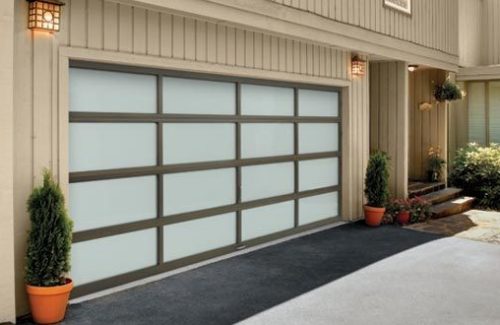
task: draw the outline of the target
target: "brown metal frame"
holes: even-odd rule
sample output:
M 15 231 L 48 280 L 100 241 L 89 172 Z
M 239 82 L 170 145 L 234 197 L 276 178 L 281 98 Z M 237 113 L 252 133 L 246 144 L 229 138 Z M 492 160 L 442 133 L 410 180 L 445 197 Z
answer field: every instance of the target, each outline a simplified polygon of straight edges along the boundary
M 122 66 L 80 61 L 70 61 L 70 67 L 155 75 L 157 79 L 157 112 L 152 114 L 132 113 L 69 112 L 69 123 L 121 123 L 126 122 L 155 123 L 157 128 L 156 143 L 157 154 L 156 165 L 106 170 L 71 172 L 69 176 L 69 183 L 152 175 L 157 176 L 157 214 L 156 218 L 115 225 L 75 232 L 72 237 L 75 243 L 146 229 L 157 228 L 157 265 L 78 286 L 74 289 L 73 298 L 128 282 L 160 273 L 227 253 L 340 220 L 337 215 L 314 223 L 299 226 L 299 199 L 332 192 L 339 192 L 339 212 L 340 208 L 341 189 L 340 185 L 326 187 L 305 191 L 299 191 L 299 161 L 335 157 L 339 158 L 339 184 L 341 184 L 341 172 L 342 160 L 340 155 L 342 142 L 341 103 L 340 88 L 242 78 L 237 78 L 135 67 Z M 236 200 L 234 204 L 172 215 L 164 216 L 163 195 L 163 175 L 180 172 L 217 169 L 220 168 L 236 168 Z M 235 159 L 231 160 L 163 165 L 163 126 L 164 122 L 175 123 L 234 123 L 236 140 Z M 235 83 L 236 107 L 234 115 L 168 114 L 163 114 L 163 76 L 223 81 Z M 164 262 L 163 241 L 163 227 L 166 225 L 218 215 L 231 212 L 236 213 L 236 237 L 235 244 L 168 262 Z M 241 123 L 292 123 L 294 128 L 294 154 L 290 155 L 242 159 L 241 154 Z M 294 189 L 293 193 L 249 201 L 241 202 L 241 167 L 246 166 L 268 164 L 282 162 L 294 162 Z M 241 114 L 241 83 L 288 87 L 294 88 L 294 116 L 247 116 Z M 294 200 L 294 228 L 246 241 L 242 240 L 241 216 L 242 210 Z M 337 123 L 339 127 L 339 151 L 304 154 L 299 154 L 299 123 Z M 339 117 L 322 117 L 300 116 L 298 104 L 299 88 L 335 91 L 339 92 Z

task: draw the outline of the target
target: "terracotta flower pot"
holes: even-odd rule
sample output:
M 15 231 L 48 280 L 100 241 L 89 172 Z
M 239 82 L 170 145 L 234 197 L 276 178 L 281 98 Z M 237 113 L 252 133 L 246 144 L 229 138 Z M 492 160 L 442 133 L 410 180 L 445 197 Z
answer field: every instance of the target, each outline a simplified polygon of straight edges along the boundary
M 385 208 L 372 207 L 365 205 L 364 207 L 365 223 L 370 226 L 375 227 L 379 226 L 381 223 L 385 212 Z
M 410 221 L 410 212 L 408 211 L 400 211 L 397 217 L 397 219 L 398 223 L 404 225 L 409 223 Z
M 58 286 L 48 287 L 43 287 L 26 285 L 26 290 L 28 295 L 33 321 L 39 324 L 48 324 L 60 322 L 64 319 L 70 293 L 73 287 L 73 283 L 71 279 L 66 279 L 66 284 Z

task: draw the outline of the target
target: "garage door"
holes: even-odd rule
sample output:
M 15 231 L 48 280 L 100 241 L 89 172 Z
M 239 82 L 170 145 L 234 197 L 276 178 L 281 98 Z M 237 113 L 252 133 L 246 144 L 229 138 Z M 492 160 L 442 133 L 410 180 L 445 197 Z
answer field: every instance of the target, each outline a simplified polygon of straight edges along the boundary
M 340 119 L 339 94 L 335 89 L 289 84 L 162 71 L 73 62 L 70 69 L 69 120 L 69 210 L 75 224 L 72 253 L 72 276 L 77 286 L 75 297 L 138 279 L 335 221 L 339 211 Z

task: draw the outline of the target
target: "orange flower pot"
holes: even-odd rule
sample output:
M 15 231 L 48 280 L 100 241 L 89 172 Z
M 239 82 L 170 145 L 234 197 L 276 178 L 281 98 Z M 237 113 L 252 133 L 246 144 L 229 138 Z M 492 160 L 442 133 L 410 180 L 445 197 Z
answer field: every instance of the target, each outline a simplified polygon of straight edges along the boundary
M 376 227 L 380 225 L 382 221 L 383 217 L 385 213 L 385 208 L 372 207 L 368 206 L 365 205 L 364 207 L 365 223 L 369 226 Z
M 48 324 L 60 322 L 64 319 L 69 299 L 70 293 L 73 287 L 73 283 L 71 279 L 66 279 L 66 284 L 58 286 L 49 287 L 45 287 L 26 285 L 26 289 L 28 296 L 32 317 L 35 323 L 42 324 Z
M 397 220 L 399 224 L 404 225 L 409 223 L 410 221 L 410 212 L 408 211 L 400 211 L 397 217 Z

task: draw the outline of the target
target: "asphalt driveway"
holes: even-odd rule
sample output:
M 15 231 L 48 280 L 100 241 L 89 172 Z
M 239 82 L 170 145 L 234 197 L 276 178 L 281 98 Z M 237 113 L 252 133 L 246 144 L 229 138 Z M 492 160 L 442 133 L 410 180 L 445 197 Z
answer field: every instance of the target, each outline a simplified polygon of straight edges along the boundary
M 254 251 L 171 276 L 158 281 L 71 306 L 65 324 L 231 324 L 239 322 L 243 324 L 443 324 L 497 324 L 500 319 L 500 246 L 453 238 L 446 238 L 433 234 L 388 226 L 373 229 L 358 223 L 343 225 Z

